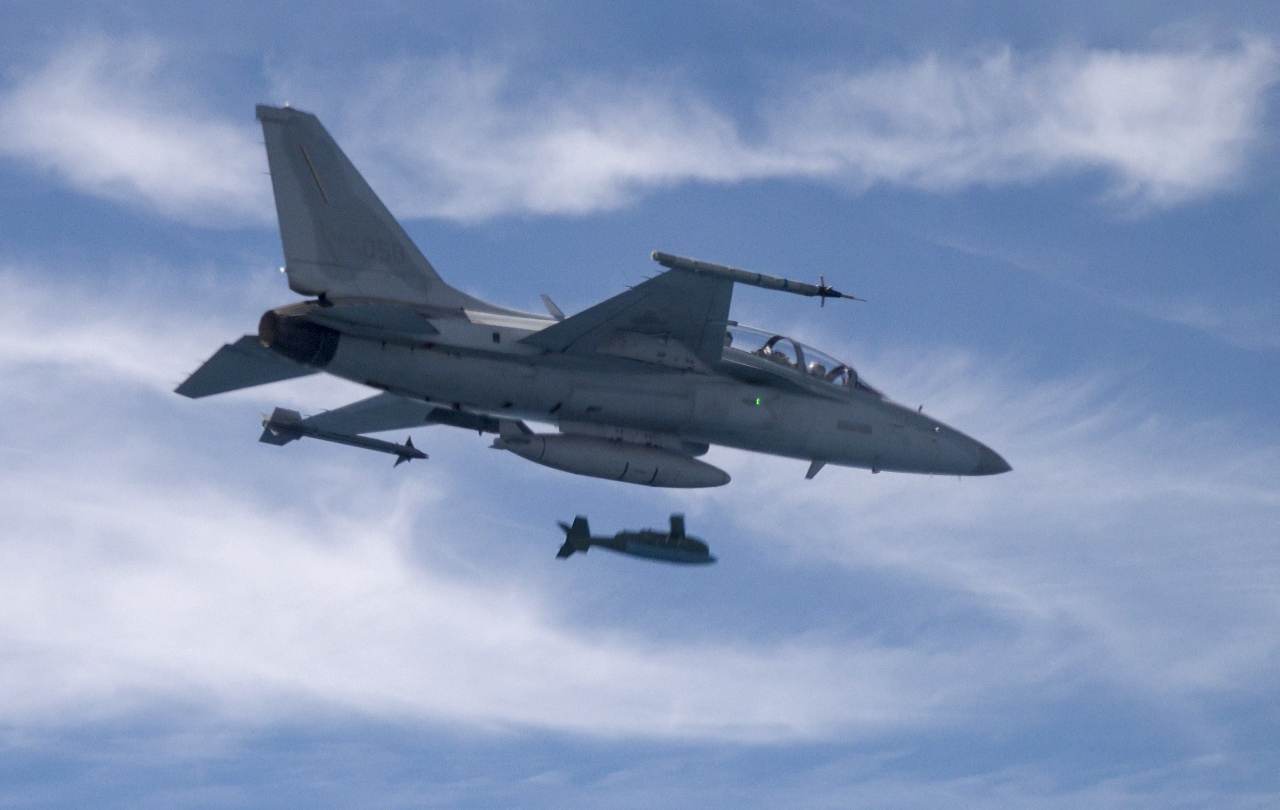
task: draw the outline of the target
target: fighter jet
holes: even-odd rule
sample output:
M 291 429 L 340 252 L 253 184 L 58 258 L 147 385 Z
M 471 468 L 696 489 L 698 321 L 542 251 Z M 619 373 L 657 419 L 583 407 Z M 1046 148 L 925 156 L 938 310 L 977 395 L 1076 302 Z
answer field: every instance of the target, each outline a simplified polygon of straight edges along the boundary
M 194 398 L 325 372 L 378 390 L 368 399 L 310 417 L 279 408 L 265 420 L 261 441 L 280 446 L 307 437 L 395 455 L 398 463 L 427 456 L 412 446 L 362 435 L 431 425 L 447 425 L 495 435 L 492 447 L 560 471 L 657 487 L 711 487 L 729 483 L 730 475 L 698 458 L 713 444 L 808 461 L 808 479 L 827 464 L 884 471 L 965 476 L 1003 473 L 1011 467 L 988 447 L 915 409 L 896 404 L 858 375 L 852 366 L 785 335 L 741 325 L 728 317 L 735 283 L 825 299 L 853 298 L 824 283 L 812 284 L 657 252 L 651 255 L 666 271 L 568 318 L 544 295 L 548 315 L 524 312 L 484 302 L 446 284 L 314 115 L 290 108 L 259 106 L 289 287 L 306 298 L 265 312 L 255 333 L 224 346 L 177 388 L 177 393 Z M 535 432 L 528 423 L 551 425 L 554 431 Z
M 578 515 L 571 526 L 561 521 L 559 525 L 566 535 L 566 539 L 556 558 L 566 559 L 576 552 L 587 552 L 593 545 L 628 555 L 681 564 L 709 564 L 717 561 L 710 553 L 706 543 L 685 533 L 684 515 L 673 513 L 670 517 L 670 532 L 664 533 L 650 529 L 618 532 L 614 537 L 591 537 L 587 517 Z

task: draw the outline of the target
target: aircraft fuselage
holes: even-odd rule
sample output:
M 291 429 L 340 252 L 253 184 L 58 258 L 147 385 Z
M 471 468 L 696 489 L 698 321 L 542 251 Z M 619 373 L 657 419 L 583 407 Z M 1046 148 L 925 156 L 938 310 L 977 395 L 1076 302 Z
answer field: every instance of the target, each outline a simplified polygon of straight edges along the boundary
M 1005 462 L 980 443 L 934 419 L 864 388 L 804 390 L 780 372 L 778 381 L 751 382 L 761 374 L 727 358 L 709 373 L 676 369 L 611 355 L 594 358 L 548 353 L 517 342 L 538 330 L 539 321 L 529 327 L 479 322 L 458 316 L 429 319 L 437 334 L 415 337 L 340 333 L 330 356 L 310 364 L 334 375 L 392 393 L 495 416 L 556 424 L 562 431 L 667 445 L 688 455 L 698 455 L 711 444 L 844 466 L 900 472 L 969 475 L 1006 471 Z M 277 309 L 281 316 L 306 317 L 316 311 L 309 304 Z

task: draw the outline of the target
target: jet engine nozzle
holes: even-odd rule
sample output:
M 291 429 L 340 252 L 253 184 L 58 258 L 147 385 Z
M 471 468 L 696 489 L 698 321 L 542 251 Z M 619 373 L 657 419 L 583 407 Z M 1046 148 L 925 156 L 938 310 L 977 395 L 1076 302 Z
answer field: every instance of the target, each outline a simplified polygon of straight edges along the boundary
M 337 349 L 340 338 L 339 331 L 315 323 L 300 315 L 282 315 L 274 310 L 265 312 L 260 320 L 258 334 L 262 346 L 303 365 L 319 368 L 325 367 L 332 359 Z

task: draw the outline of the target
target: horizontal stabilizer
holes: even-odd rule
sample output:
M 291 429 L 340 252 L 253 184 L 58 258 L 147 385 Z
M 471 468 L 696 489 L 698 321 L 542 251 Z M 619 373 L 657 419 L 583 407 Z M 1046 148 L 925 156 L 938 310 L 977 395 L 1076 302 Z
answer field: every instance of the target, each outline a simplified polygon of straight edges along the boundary
M 233 344 L 226 344 L 189 377 L 176 389 L 176 393 L 191 398 L 197 398 L 315 374 L 318 370 L 293 362 L 263 347 L 257 336 L 245 335 Z

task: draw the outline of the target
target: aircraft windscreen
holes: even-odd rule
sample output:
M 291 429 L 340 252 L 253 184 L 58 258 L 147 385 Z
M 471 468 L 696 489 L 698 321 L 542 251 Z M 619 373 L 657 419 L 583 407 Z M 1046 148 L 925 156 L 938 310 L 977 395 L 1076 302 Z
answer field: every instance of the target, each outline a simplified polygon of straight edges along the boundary
M 850 366 L 819 350 L 785 336 L 750 327 L 734 325 L 727 328 L 725 339 L 725 347 L 768 360 L 781 366 L 836 386 L 876 391 L 860 381 L 856 372 Z

